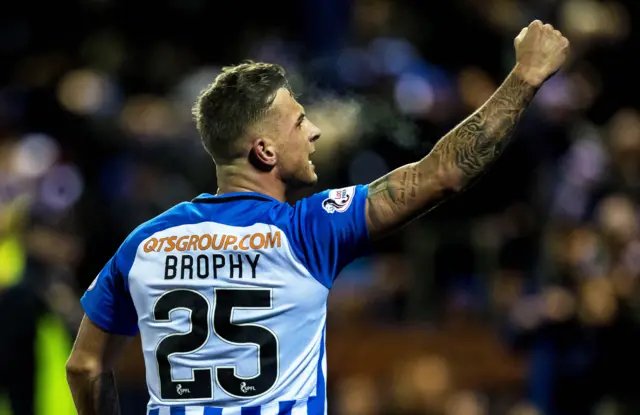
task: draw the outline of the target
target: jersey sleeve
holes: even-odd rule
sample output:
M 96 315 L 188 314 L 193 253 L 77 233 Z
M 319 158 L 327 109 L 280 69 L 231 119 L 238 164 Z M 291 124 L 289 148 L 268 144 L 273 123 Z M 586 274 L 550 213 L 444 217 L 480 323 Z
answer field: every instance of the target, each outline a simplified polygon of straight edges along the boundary
M 138 331 L 136 310 L 127 288 L 125 278 L 122 272 L 123 268 L 119 250 L 107 263 L 89 287 L 81 299 L 81 303 L 86 314 L 90 320 L 105 331 L 116 334 L 134 336 Z
M 329 190 L 315 194 L 298 202 L 294 207 L 295 223 L 297 235 L 297 247 L 307 266 L 317 280 L 330 289 L 341 270 L 352 261 L 368 252 L 370 243 L 365 214 L 368 185 L 361 185 L 339 189 Z

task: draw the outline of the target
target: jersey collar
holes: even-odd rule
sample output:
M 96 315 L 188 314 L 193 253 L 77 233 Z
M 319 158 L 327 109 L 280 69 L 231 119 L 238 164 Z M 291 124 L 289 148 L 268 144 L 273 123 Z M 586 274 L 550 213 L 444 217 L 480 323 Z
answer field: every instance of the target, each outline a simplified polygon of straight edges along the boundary
M 219 195 L 213 195 L 206 193 L 200 195 L 192 200 L 192 203 L 222 203 L 235 201 L 242 200 L 249 200 L 274 202 L 279 202 L 278 200 L 269 196 L 255 192 L 232 192 Z

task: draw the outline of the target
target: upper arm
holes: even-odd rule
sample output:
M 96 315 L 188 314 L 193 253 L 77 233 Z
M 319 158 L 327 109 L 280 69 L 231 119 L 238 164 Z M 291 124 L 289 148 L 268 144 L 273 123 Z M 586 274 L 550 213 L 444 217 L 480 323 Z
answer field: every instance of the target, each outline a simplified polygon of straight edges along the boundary
M 372 239 L 377 239 L 400 228 L 412 220 L 418 217 L 440 203 L 447 194 L 446 189 L 451 188 L 442 177 L 448 177 L 442 170 L 437 153 L 433 152 L 419 162 L 408 164 L 399 168 L 376 180 L 370 184 L 366 201 L 366 221 L 369 233 Z
M 117 356 L 125 345 L 138 332 L 136 311 L 128 291 L 124 273 L 128 272 L 129 268 L 122 248 L 109 260 L 89 287 L 81 299 L 81 303 L 85 312 L 68 364 L 68 370 L 93 373 L 98 373 L 111 369 Z
M 109 370 L 113 367 L 120 353 L 132 337 L 106 332 L 94 323 L 85 315 L 82 320 L 73 348 L 71 355 L 67 364 L 68 370 L 93 373 L 98 373 Z
M 365 214 L 368 186 L 360 185 L 339 189 L 329 190 L 315 194 L 298 202 L 293 209 L 293 217 L 295 247 L 307 267 L 317 280 L 329 288 L 342 269 L 350 262 L 365 253 L 369 246 L 369 238 Z
M 138 333 L 137 318 L 137 313 L 128 289 L 126 278 L 133 259 L 128 259 L 126 250 L 121 247 L 118 251 L 107 263 L 89 287 L 81 299 L 81 303 L 86 314 L 93 323 L 105 331 L 116 334 L 133 336 Z

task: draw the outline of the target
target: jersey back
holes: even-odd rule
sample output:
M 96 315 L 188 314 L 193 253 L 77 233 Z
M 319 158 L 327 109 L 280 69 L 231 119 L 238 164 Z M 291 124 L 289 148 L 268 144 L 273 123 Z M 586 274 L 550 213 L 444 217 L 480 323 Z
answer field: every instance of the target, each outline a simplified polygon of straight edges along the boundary
M 193 201 L 180 204 L 139 227 L 131 233 L 86 292 L 81 301 L 89 319 L 108 332 L 130 335 L 140 332 L 150 398 L 147 412 L 151 415 L 176 414 L 326 414 L 326 359 L 324 351 L 327 296 L 335 278 L 343 267 L 366 250 L 368 243 L 365 217 L 366 185 L 318 193 L 292 206 L 256 193 L 237 193 L 220 196 L 202 195 Z

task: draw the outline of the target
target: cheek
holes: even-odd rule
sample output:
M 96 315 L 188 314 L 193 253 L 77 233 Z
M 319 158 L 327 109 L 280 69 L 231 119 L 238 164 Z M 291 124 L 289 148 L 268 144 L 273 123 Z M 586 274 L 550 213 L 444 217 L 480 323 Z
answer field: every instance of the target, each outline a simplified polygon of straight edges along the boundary
M 288 146 L 280 152 L 279 162 L 280 166 L 286 171 L 291 172 L 296 171 L 300 163 L 300 151 L 292 144 Z
M 308 151 L 308 146 L 306 140 L 301 137 L 302 136 L 298 136 L 289 140 L 287 149 L 288 155 L 291 159 L 300 160 L 306 158 Z
M 300 134 L 292 135 L 286 139 L 281 141 L 281 147 L 279 161 L 282 167 L 288 170 L 296 170 L 303 163 L 308 163 L 308 143 L 306 139 L 302 137 L 302 133 L 300 130 Z

